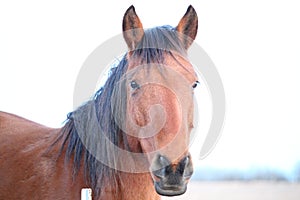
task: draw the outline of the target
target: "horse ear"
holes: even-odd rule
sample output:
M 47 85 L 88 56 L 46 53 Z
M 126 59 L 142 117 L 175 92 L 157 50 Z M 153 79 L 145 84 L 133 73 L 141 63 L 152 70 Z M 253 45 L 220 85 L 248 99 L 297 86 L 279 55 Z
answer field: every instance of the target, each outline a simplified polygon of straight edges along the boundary
M 135 11 L 135 10 L 134 6 L 130 6 L 125 13 L 123 19 L 123 36 L 126 42 L 129 49 L 130 50 L 134 50 L 139 42 L 140 42 L 143 36 L 144 36 L 144 32 L 142 24 L 140 20 Z
M 180 34 L 181 35 L 180 38 L 182 41 L 186 49 L 188 49 L 193 42 L 196 37 L 197 33 L 198 25 L 198 19 L 197 14 L 194 8 L 190 5 L 187 10 L 185 14 L 180 21 L 176 28 L 176 29 Z

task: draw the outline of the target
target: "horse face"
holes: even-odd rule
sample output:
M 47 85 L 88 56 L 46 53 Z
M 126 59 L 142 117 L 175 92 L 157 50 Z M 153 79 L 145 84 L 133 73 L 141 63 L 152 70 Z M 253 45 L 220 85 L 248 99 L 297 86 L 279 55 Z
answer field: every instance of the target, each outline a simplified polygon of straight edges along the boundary
M 192 66 L 185 57 L 178 52 L 169 52 L 169 50 L 158 50 L 152 47 L 144 51 L 150 51 L 147 55 L 154 56 L 160 56 L 160 58 L 147 60 L 145 57 L 139 57 L 140 53 L 135 53 L 135 49 L 146 34 L 143 30 L 141 22 L 137 16 L 133 7 L 130 7 L 125 14 L 123 21 L 123 34 L 130 51 L 127 56 L 128 64 L 128 68 L 126 80 L 127 98 L 127 106 L 126 129 L 131 150 L 138 152 L 143 152 L 147 156 L 150 166 L 150 170 L 155 188 L 158 194 L 169 196 L 179 195 L 184 193 L 188 182 L 193 172 L 192 162 L 191 157 L 188 151 L 190 133 L 193 127 L 193 88 L 197 82 L 197 78 Z M 191 40 L 195 38 L 197 30 L 197 16 L 193 8 L 189 7 L 188 11 L 181 20 L 176 28 L 177 31 L 189 37 L 178 37 L 185 52 L 191 44 Z M 158 62 L 154 60 L 164 60 Z
M 127 86 L 128 101 L 127 108 L 127 123 L 128 127 L 130 144 L 134 144 L 133 140 L 138 141 L 135 146 L 131 146 L 136 151 L 142 151 L 147 157 L 150 164 L 150 169 L 155 186 L 157 192 L 162 195 L 178 195 L 185 192 L 187 183 L 193 172 L 191 156 L 188 151 L 190 133 L 193 127 L 193 88 L 197 78 L 190 63 L 184 59 L 178 56 L 165 55 L 165 65 L 155 64 L 156 63 L 139 66 L 135 66 L 135 62 L 129 62 L 129 70 L 134 71 L 133 75 L 128 77 Z

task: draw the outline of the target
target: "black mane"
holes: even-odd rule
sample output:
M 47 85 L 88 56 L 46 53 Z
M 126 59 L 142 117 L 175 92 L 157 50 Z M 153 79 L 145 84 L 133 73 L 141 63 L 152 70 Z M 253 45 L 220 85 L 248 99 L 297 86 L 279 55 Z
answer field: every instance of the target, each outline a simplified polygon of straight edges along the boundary
M 121 60 L 118 65 L 110 70 L 110 75 L 103 87 L 98 90 L 92 99 L 74 111 L 68 114 L 67 119 L 59 137 L 57 140 L 62 142 L 61 151 L 66 151 L 65 157 L 67 161 L 72 161 L 74 167 L 73 173 L 75 178 L 80 168 L 83 167 L 86 181 L 92 188 L 96 195 L 99 195 L 105 179 L 109 179 L 112 183 L 114 190 L 117 190 L 120 180 L 116 169 L 110 168 L 98 160 L 95 155 L 86 148 L 84 139 L 82 137 L 79 128 L 85 135 L 99 135 L 95 130 L 95 126 L 99 126 L 104 135 L 108 138 L 110 142 L 117 146 L 122 143 L 127 151 L 130 151 L 126 141 L 126 136 L 119 127 L 115 121 L 113 113 L 113 106 L 111 100 L 116 84 L 125 76 L 128 65 L 127 54 Z M 179 40 L 176 30 L 169 26 L 164 26 L 146 30 L 143 38 L 136 50 L 132 52 L 132 58 L 142 58 L 142 63 L 164 63 L 164 57 L 165 53 L 172 55 L 174 51 L 181 55 L 185 55 L 186 51 L 183 45 Z M 102 150 L 101 155 L 103 159 L 112 160 L 116 158 L 113 152 L 109 152 L 105 143 L 95 139 L 96 136 L 86 142 L 92 143 L 93 148 Z M 121 99 L 126 99 L 126 93 L 123 89 L 122 94 L 118 93 L 119 95 L 123 95 Z M 120 109 L 124 109 L 125 104 L 121 102 Z M 96 116 L 92 116 L 95 110 Z M 92 124 L 96 121 L 97 125 Z

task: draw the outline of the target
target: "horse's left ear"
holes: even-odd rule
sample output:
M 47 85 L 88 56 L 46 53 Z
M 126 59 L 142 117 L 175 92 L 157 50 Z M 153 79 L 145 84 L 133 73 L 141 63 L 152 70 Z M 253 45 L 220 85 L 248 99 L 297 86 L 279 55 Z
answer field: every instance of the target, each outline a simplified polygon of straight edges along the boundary
M 126 42 L 129 49 L 130 50 L 134 50 L 139 42 L 140 42 L 144 35 L 144 32 L 142 24 L 140 20 L 135 11 L 135 10 L 134 6 L 130 6 L 125 13 L 123 19 L 123 36 Z
M 176 28 L 176 29 L 181 35 L 180 37 L 186 49 L 188 49 L 193 42 L 196 37 L 197 33 L 198 25 L 198 17 L 196 12 L 194 8 L 190 5 L 187 10 L 185 14 L 180 21 Z

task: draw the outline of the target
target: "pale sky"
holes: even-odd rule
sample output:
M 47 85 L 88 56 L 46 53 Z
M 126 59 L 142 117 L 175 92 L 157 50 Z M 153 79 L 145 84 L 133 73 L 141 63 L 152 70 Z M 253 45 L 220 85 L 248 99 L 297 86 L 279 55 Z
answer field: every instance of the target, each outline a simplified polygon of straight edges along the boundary
M 298 1 L 272 1 L 268 0 L 240 1 L 235 0 L 223 1 L 166 1 L 101 1 L 82 2 L 70 1 L 54 1 L 46 2 L 30 1 L 1 1 L 0 6 L 0 96 L 0 110 L 14 113 L 40 123 L 53 127 L 60 127 L 68 112 L 73 111 L 73 93 L 75 81 L 82 64 L 91 52 L 103 42 L 120 33 L 123 14 L 128 7 L 133 4 L 145 27 L 169 24 L 175 27 L 190 3 L 195 7 L 199 18 L 199 29 L 196 41 L 208 54 L 216 65 L 224 85 L 226 97 L 226 118 L 221 138 L 213 152 L 205 160 L 197 161 L 197 148 L 200 152 L 201 141 L 209 126 L 211 115 L 211 104 L 205 83 L 202 83 L 198 89 L 200 124 L 200 135 L 193 148 L 194 162 L 199 166 L 208 166 L 244 169 L 255 166 L 263 166 L 291 170 L 296 161 L 300 159 L 300 89 L 300 61 L 299 57 L 300 49 L 300 7 Z

